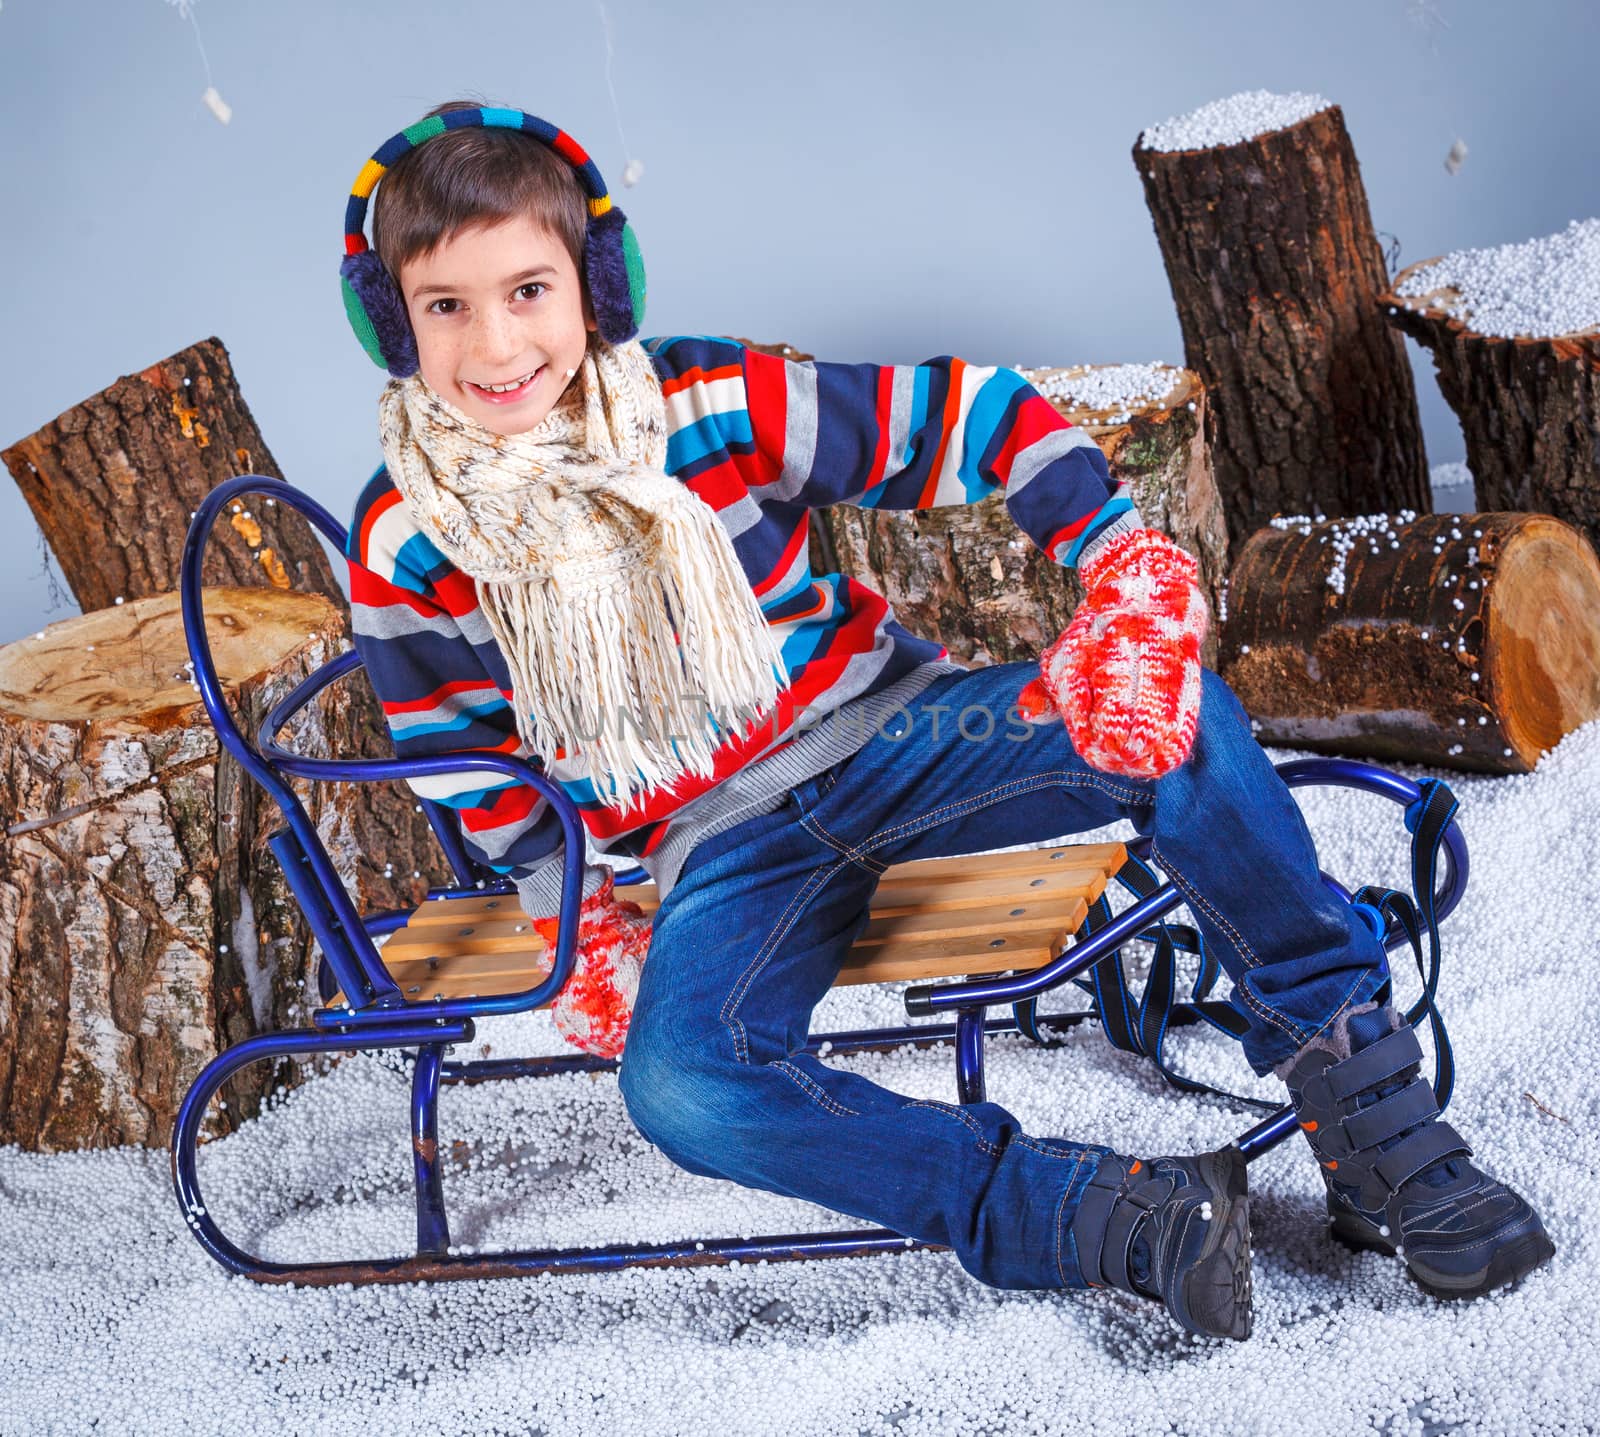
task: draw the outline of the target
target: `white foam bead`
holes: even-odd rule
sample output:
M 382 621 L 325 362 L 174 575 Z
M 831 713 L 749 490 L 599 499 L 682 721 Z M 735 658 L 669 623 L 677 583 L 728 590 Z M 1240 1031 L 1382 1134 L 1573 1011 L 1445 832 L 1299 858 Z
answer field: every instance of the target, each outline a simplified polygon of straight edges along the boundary
M 1399 292 L 1418 296 L 1446 285 L 1459 291 L 1460 299 L 1451 309 L 1478 333 L 1505 337 L 1560 335 L 1593 328 L 1600 323 L 1600 219 L 1572 220 L 1563 232 L 1486 249 L 1454 251 L 1409 277 Z

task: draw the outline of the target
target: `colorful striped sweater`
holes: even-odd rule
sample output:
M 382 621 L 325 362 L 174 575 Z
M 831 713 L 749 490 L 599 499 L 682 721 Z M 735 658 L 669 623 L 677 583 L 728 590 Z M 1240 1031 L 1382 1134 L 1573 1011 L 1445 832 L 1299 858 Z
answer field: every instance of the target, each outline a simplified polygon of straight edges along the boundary
M 712 336 L 671 336 L 642 340 L 661 380 L 669 435 L 666 469 L 718 511 L 781 649 L 791 680 L 773 716 L 727 737 L 707 778 L 690 774 L 626 815 L 599 800 L 581 766 L 563 754 L 547 762 L 528 752 L 515 731 L 508 669 L 476 600 L 474 581 L 450 564 L 419 529 L 383 467 L 358 497 L 348 545 L 354 639 L 402 757 L 477 749 L 517 754 L 560 783 L 582 814 L 589 841 L 583 893 L 592 893 L 605 876 L 595 860 L 624 858 L 644 866 L 665 898 L 695 843 L 782 803 L 789 789 L 859 749 L 885 720 L 940 674 L 959 668 L 942 645 L 905 631 L 882 596 L 847 575 L 812 573 L 808 551 L 809 511 L 833 503 L 906 510 L 976 502 L 1000 490 L 1015 523 L 1053 561 L 1072 568 L 1115 536 L 1142 523 L 1093 439 L 1063 418 L 1018 372 L 942 356 L 914 366 L 791 361 Z M 513 877 L 526 912 L 544 916 L 558 908 L 563 836 L 548 800 L 521 785 L 467 774 L 414 780 L 413 790 L 454 810 L 469 854 L 493 870 Z

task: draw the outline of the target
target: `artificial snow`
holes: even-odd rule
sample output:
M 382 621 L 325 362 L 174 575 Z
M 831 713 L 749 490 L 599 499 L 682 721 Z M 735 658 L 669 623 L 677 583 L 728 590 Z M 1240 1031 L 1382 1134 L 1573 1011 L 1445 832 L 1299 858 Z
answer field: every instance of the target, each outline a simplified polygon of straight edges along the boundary
M 1078 372 L 1060 371 L 1029 371 L 1034 386 L 1041 395 L 1069 406 L 1108 412 L 1108 422 L 1125 423 L 1134 412 L 1160 403 L 1172 390 L 1182 372 L 1169 365 L 1153 362 L 1146 364 L 1120 364 L 1091 367 Z
M 1455 791 L 1473 864 L 1464 903 L 1443 922 L 1441 1000 L 1459 1068 L 1449 1114 L 1486 1166 L 1533 1201 L 1559 1249 L 1553 1262 L 1510 1289 L 1459 1305 L 1425 1296 L 1392 1258 L 1348 1252 L 1326 1236 L 1318 1170 L 1298 1135 L 1251 1164 L 1256 1330 L 1244 1344 L 1186 1336 L 1159 1306 L 1115 1291 L 1000 1291 L 976 1283 L 947 1252 L 721 1268 L 321 1290 L 265 1287 L 227 1275 L 195 1244 L 176 1207 L 166 1153 L 128 1148 L 47 1156 L 0 1149 L 0 1328 L 9 1338 L 0 1386 L 0 1431 L 470 1433 L 535 1432 L 822 1434 L 1007 1432 L 1273 1434 L 1572 1432 L 1600 1410 L 1592 1175 L 1600 1161 L 1593 1021 L 1600 999 L 1590 856 L 1600 842 L 1600 722 L 1568 735 L 1531 775 L 1491 778 L 1395 765 L 1413 780 L 1437 774 Z M 857 1228 L 855 1218 L 679 1170 L 633 1131 L 610 1073 L 445 1088 L 439 1116 L 455 1242 L 471 1249 Z M 406 1080 L 394 1055 L 351 1055 L 199 1155 L 205 1201 L 234 1240 L 266 1258 L 320 1260 L 402 1254 L 413 1238 Z M 1085 1023 L 1052 1052 L 1012 1035 L 990 1042 L 989 1093 L 1032 1130 L 1148 1155 L 1197 1152 L 1237 1136 L 1258 1116 L 1221 1100 L 1180 1094 Z M 1352 789 L 1295 789 L 1325 870 L 1350 887 L 1376 881 L 1408 892 L 1408 839 L 1396 804 Z M 1202 1024 L 1169 1034 L 1169 1059 L 1179 1072 L 1253 1096 L 1281 1097 L 1275 1080 L 1255 1078 L 1223 1035 Z M 953 1099 L 953 1052 L 948 1047 L 829 1059 L 907 1094 Z M 542 1013 L 486 1022 L 457 1057 L 567 1051 Z M 814 1018 L 815 1032 L 901 1022 L 898 988 L 833 990 Z M 1391 956 L 1401 1002 L 1421 991 L 1405 950 Z M 1077 836 L 1087 842 L 1134 836 L 1121 823 Z M 1081 1004 L 1076 990 L 1046 999 L 1048 1012 Z
M 1396 289 L 1402 297 L 1419 297 L 1441 288 L 1455 289 L 1459 297 L 1439 306 L 1469 326 L 1476 334 L 1504 337 L 1556 337 L 1600 328 L 1600 219 L 1572 220 L 1564 231 L 1522 242 L 1475 250 L 1457 250 L 1409 275 Z
M 1571 733 L 1530 774 L 1497 778 L 1391 763 L 1413 781 L 1440 776 L 1457 796 L 1472 867 L 1464 902 L 1442 922 L 1440 1002 L 1458 1065 L 1448 1118 L 1474 1146 L 1477 1161 L 1536 1205 L 1558 1249 L 1552 1262 L 1512 1287 L 1463 1304 L 1442 1304 L 1419 1291 L 1397 1259 L 1349 1252 L 1328 1239 L 1318 1170 L 1297 1134 L 1250 1165 L 1255 1332 L 1242 1344 L 1185 1335 L 1159 1306 L 1116 1291 L 997 1291 L 968 1278 L 951 1253 L 334 1290 L 267 1287 L 225 1274 L 189 1235 L 172 1190 L 168 1155 L 132 1148 L 44 1156 L 0 1147 L 0 1437 L 46 1432 L 460 1434 L 606 1432 L 842 1437 L 986 1432 L 1348 1437 L 1352 1434 L 1548 1434 L 1592 1431 L 1600 1406 L 1592 1174 L 1600 1165 L 1593 1014 L 1600 1010 L 1600 947 L 1593 936 L 1591 854 L 1600 842 L 1600 720 Z M 861 1228 L 856 1218 L 679 1170 L 632 1129 L 612 1073 L 445 1087 L 439 1105 L 446 1192 L 457 1249 L 585 1245 Z M 201 1193 L 227 1234 L 259 1257 L 312 1261 L 400 1255 L 414 1250 L 407 1079 L 396 1054 L 349 1055 L 199 1154 Z M 1154 1156 L 1215 1148 L 1254 1124 L 1259 1113 L 1169 1088 L 1148 1061 L 1115 1050 L 1086 1022 L 1048 1052 L 1013 1034 L 988 1043 L 988 1092 L 1028 1130 Z M 1397 804 L 1353 789 L 1296 788 L 1323 869 L 1351 889 L 1371 881 L 1409 893 L 1409 840 Z M 1242 1094 L 1281 1100 L 1281 1084 L 1254 1076 L 1224 1035 L 1202 1024 L 1168 1033 L 1167 1060 L 1180 1073 Z M 911 1095 L 955 1099 L 952 1048 L 830 1056 L 827 1061 Z M 453 1058 L 570 1053 L 545 1012 L 485 1021 Z M 814 1032 L 903 1024 L 897 986 L 837 988 L 817 1008 Z M 1421 986 L 1405 947 L 1390 953 L 1399 1001 L 1409 1007 Z M 1149 968 L 1150 945 L 1132 942 L 1124 952 L 1136 986 Z M 1125 822 L 1071 837 L 1087 843 L 1135 836 Z M 1043 1000 L 1046 1012 L 1083 1006 L 1074 988 Z M 1438 495 L 1465 466 L 1438 465 L 1431 476 Z M 1180 992 L 1193 983 L 1194 956 L 1181 955 Z M 1312 755 L 1269 746 L 1273 762 Z M 1113 884 L 1114 911 L 1133 900 Z
M 1183 115 L 1171 117 L 1144 130 L 1140 136 L 1140 147 L 1156 151 L 1184 151 L 1236 144 L 1291 125 L 1329 107 L 1332 102 L 1319 95 L 1301 92 L 1278 94 L 1264 90 L 1252 90 L 1207 103 Z

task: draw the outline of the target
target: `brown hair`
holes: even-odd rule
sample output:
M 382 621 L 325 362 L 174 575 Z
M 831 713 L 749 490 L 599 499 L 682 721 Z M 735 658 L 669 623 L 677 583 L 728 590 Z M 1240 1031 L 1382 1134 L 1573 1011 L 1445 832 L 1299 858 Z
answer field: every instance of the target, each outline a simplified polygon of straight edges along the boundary
M 584 191 L 569 164 L 535 137 L 500 127 L 470 126 L 441 134 L 409 152 L 388 169 L 377 185 L 372 211 L 373 248 L 399 287 L 401 265 L 428 254 L 456 232 L 471 226 L 528 216 L 555 235 L 566 247 L 583 283 L 583 248 L 588 212 Z M 429 110 L 427 118 L 463 108 L 481 108 L 487 101 L 452 100 Z

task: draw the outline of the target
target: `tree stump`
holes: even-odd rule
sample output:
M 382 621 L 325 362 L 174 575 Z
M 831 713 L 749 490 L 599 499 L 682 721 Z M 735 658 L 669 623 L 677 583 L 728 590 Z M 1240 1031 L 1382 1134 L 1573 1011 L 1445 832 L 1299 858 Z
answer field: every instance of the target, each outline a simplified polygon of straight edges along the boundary
M 265 839 L 283 822 L 278 810 L 220 745 L 189 678 L 178 597 L 165 594 L 63 621 L 0 650 L 0 1142 L 47 1150 L 135 1143 L 164 1146 L 189 1083 L 216 1052 L 258 1032 L 304 1023 L 303 1010 L 316 1006 L 313 941 Z M 341 612 L 324 597 L 256 586 L 208 589 L 205 608 L 212 650 L 238 720 L 251 733 L 292 687 L 346 646 Z M 350 701 L 335 684 L 306 709 L 285 739 L 297 751 L 322 757 L 349 753 L 354 722 Z M 352 785 L 295 783 L 343 876 L 352 879 L 356 852 Z M 294 1077 L 293 1063 L 250 1065 L 225 1089 L 226 1112 L 213 1114 L 213 1131 L 254 1114 L 263 1095 Z
M 1322 523 L 1280 518 L 1251 537 L 1233 563 L 1219 670 L 1253 719 L 1261 742 L 1490 773 L 1526 772 L 1567 733 L 1600 714 L 1600 560 L 1580 530 L 1547 516 L 1519 513 L 1474 513 Z
M 869 584 L 890 602 L 898 621 L 914 633 L 939 640 L 961 663 L 990 664 L 1036 658 L 1063 630 L 1083 596 L 1078 574 L 1053 563 L 1018 529 L 1005 506 L 1003 491 L 974 504 L 902 512 L 838 505 L 815 514 L 831 542 L 837 568 Z M 1102 448 L 1114 477 L 1129 480 L 1130 495 L 1146 523 L 1165 532 L 1197 557 L 1212 619 L 1201 661 L 1213 667 L 1218 650 L 1219 600 L 1226 573 L 1227 537 L 1204 438 L 1206 394 L 1196 375 L 1171 366 L 1152 367 L 1168 378 L 1153 387 L 1166 389 L 1160 397 L 1097 403 L 1081 396 L 1104 387 L 1116 388 L 1119 372 L 1145 366 L 1080 366 L 1019 371 L 1069 420 L 1085 428 Z
M 1416 294 L 1401 294 L 1403 288 L 1418 288 L 1419 273 L 1440 262 L 1436 257 L 1404 269 L 1380 300 L 1393 323 L 1431 351 L 1441 391 L 1459 419 L 1466 440 L 1467 462 L 1475 482 L 1474 504 L 1485 510 L 1530 511 L 1551 514 L 1583 530 L 1591 543 L 1600 548 L 1600 328 L 1556 336 L 1504 336 L 1476 333 L 1459 291 L 1443 284 Z
M 211 337 L 112 385 L 0 453 L 46 536 L 75 597 L 85 611 L 178 589 L 181 556 L 191 513 L 214 486 L 244 472 L 283 478 L 247 406 L 221 341 Z M 205 582 L 318 591 L 344 603 L 325 551 L 307 522 L 267 501 L 239 503 L 214 530 L 202 570 Z M 454 881 L 409 787 L 397 783 L 362 785 L 356 799 L 362 854 L 357 891 L 363 909 L 415 906 L 431 883 Z M 393 744 L 379 705 L 366 682 L 353 682 L 354 744 L 342 757 L 389 757 Z
M 1332 517 L 1432 507 L 1412 373 L 1400 337 L 1385 325 L 1377 300 L 1388 282 L 1355 155 L 1337 104 L 1294 123 L 1235 144 L 1180 151 L 1147 150 L 1143 133 L 1133 151 L 1178 311 L 1188 367 L 1203 379 L 1213 405 L 1212 457 L 1234 547 L 1277 512 L 1319 512 Z

